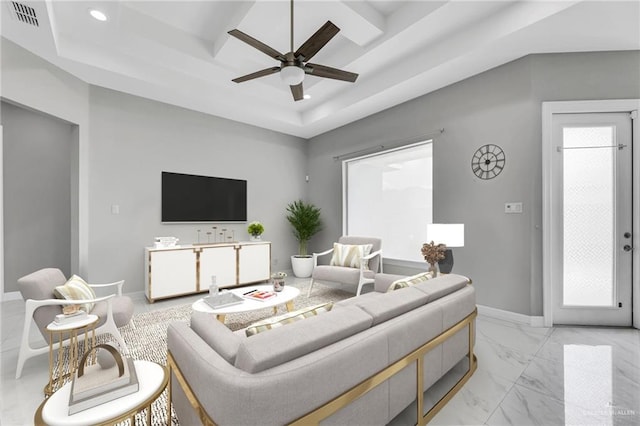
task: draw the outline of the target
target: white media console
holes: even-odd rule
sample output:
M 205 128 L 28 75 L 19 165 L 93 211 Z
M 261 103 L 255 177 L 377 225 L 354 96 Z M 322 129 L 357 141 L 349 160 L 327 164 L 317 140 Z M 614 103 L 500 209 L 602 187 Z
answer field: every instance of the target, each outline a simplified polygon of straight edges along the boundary
M 225 288 L 270 280 L 271 271 L 271 242 L 235 242 L 229 243 L 194 245 L 185 245 L 167 248 L 145 248 L 145 293 L 148 300 L 152 303 L 156 300 L 208 291 L 212 276 L 216 276 L 216 283 L 221 288 Z

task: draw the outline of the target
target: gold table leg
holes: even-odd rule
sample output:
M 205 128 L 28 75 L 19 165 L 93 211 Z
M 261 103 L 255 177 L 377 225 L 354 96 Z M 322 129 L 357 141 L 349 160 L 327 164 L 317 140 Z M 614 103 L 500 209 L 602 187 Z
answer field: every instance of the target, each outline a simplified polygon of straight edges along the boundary
M 218 314 L 217 316 L 216 314 L 216 319 L 222 323 L 224 324 L 226 315 L 224 314 Z
M 292 299 L 291 301 L 287 302 L 286 303 L 286 308 L 288 312 L 290 312 L 294 310 L 294 304 Z

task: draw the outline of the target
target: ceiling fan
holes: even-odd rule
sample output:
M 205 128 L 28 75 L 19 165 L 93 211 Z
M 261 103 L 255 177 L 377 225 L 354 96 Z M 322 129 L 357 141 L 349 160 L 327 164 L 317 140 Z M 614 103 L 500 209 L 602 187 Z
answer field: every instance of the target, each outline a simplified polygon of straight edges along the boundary
M 290 25 L 290 52 L 283 54 L 267 45 L 239 30 L 235 29 L 227 33 L 248 44 L 280 62 L 280 66 L 265 69 L 231 80 L 238 83 L 273 74 L 279 72 L 283 81 L 290 87 L 294 100 L 298 101 L 304 99 L 304 92 L 302 83 L 306 74 L 320 77 L 352 82 L 356 81 L 358 74 L 322 65 L 307 62 L 341 30 L 329 20 L 295 51 L 293 46 L 294 12 L 293 0 L 291 0 Z

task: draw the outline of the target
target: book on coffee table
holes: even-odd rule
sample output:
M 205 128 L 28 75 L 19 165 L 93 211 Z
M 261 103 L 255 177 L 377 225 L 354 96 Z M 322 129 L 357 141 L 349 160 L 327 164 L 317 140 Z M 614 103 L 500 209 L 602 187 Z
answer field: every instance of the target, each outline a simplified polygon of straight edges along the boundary
M 255 290 L 244 294 L 243 297 L 254 300 L 264 301 L 269 300 L 277 295 L 275 292 L 269 291 L 265 291 Z

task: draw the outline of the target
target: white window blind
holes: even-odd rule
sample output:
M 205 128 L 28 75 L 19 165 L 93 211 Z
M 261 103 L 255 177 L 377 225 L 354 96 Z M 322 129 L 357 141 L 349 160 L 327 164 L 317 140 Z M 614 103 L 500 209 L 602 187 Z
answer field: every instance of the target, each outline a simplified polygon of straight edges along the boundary
M 405 147 L 343 161 L 343 226 L 345 235 L 359 235 L 381 237 L 383 242 L 383 254 L 384 258 L 411 261 L 423 261 L 420 250 L 426 239 L 426 225 L 432 222 L 433 165 L 432 144 L 430 140 Z

